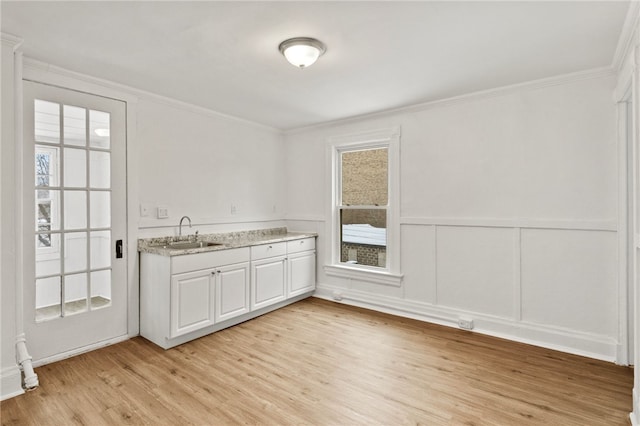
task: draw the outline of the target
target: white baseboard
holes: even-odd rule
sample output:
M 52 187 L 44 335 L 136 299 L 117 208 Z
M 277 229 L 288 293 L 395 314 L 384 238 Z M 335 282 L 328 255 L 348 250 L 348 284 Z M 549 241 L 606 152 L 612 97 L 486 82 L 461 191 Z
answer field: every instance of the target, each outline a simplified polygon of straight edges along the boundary
M 633 412 L 630 413 L 630 421 L 633 426 L 640 426 L 640 392 L 638 386 L 640 385 L 636 382 L 633 392 Z
M 24 392 L 22 385 L 21 371 L 17 365 L 3 369 L 0 373 L 0 400 L 4 400 L 23 394 Z
M 48 357 L 36 360 L 32 362 L 34 368 L 42 366 L 51 363 L 63 360 L 77 355 L 95 350 L 104 347 L 127 340 L 131 337 L 127 335 L 123 335 L 118 337 L 75 349 L 65 352 Z
M 615 362 L 617 358 L 617 340 L 608 337 L 555 327 L 529 323 L 470 312 L 392 297 L 373 294 L 355 290 L 324 284 L 318 284 L 314 296 L 320 298 L 400 316 L 451 327 L 458 328 L 458 319 L 462 317 L 474 320 L 474 332 L 578 355 L 610 362 Z

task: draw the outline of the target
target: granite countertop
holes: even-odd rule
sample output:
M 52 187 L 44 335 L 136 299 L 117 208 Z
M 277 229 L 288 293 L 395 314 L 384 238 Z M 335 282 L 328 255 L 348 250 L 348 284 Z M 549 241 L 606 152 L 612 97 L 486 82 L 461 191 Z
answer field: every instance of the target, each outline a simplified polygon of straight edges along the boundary
M 269 229 L 226 233 L 208 234 L 198 235 L 197 242 L 216 243 L 216 245 L 193 248 L 181 248 L 171 247 L 170 243 L 183 242 L 193 242 L 195 236 L 147 238 L 138 240 L 138 251 L 142 253 L 148 253 L 166 256 L 175 256 L 215 251 L 266 244 L 283 242 L 300 239 L 313 237 L 317 237 L 317 233 L 306 233 L 288 232 L 286 228 L 273 228 Z

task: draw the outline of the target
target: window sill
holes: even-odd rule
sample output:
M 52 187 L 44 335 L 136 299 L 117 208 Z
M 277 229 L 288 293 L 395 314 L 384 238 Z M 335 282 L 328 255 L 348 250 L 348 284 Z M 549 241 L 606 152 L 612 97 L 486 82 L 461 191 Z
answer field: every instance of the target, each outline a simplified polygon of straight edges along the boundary
M 371 283 L 397 287 L 401 286 L 403 278 L 403 274 L 397 274 L 386 271 L 379 271 L 333 264 L 324 266 L 325 273 L 329 276 L 352 279 Z

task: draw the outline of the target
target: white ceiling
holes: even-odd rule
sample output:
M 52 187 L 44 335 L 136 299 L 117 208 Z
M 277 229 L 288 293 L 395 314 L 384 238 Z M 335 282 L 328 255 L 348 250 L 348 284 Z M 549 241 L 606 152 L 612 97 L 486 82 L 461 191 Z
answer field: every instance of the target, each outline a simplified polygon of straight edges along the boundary
M 629 1 L 461 2 L 347 2 L 214 2 L 156 1 L 134 2 L 13 2 L 1 1 L 1 31 L 24 38 L 24 55 L 52 64 L 281 129 L 288 129 L 455 96 L 481 90 L 611 65 L 628 7 Z M 300 70 L 288 64 L 278 51 L 279 42 L 298 35 L 318 38 L 327 45 L 327 52 L 311 68 Z

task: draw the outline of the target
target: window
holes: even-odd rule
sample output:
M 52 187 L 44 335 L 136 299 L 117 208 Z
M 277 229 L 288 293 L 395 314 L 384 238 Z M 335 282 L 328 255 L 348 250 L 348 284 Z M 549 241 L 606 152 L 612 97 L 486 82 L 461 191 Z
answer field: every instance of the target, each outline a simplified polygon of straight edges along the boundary
M 331 223 L 329 231 L 331 236 L 331 262 L 324 268 L 328 275 L 352 278 L 389 285 L 400 285 L 399 262 L 398 190 L 399 134 L 399 127 L 387 130 L 344 136 L 331 139 L 331 166 L 333 178 L 331 189 Z
M 345 263 L 387 268 L 386 251 L 387 241 L 386 236 L 388 204 L 388 148 L 384 147 L 355 150 L 348 149 L 340 151 L 339 164 L 339 171 L 340 199 L 337 206 L 339 211 L 340 225 L 340 262 Z

